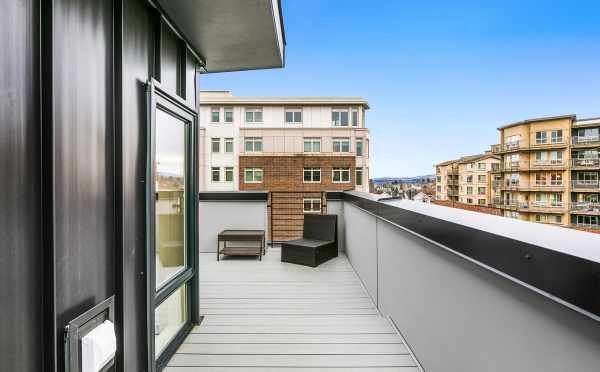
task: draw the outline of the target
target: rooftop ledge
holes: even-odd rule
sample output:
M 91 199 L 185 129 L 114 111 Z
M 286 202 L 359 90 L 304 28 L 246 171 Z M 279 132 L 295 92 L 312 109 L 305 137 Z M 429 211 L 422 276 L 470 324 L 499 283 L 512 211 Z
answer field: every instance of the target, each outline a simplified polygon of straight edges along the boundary
M 387 200 L 373 194 L 350 191 L 342 194 L 341 199 L 351 203 L 383 220 L 515 282 L 600 322 L 600 236 L 588 233 L 556 226 L 539 224 L 430 204 L 404 200 Z

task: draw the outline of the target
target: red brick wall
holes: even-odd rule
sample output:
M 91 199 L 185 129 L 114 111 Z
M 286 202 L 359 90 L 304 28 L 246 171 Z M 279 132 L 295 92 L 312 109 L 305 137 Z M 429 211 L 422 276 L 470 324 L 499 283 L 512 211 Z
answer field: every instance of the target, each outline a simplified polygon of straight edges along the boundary
M 502 210 L 498 208 L 468 204 L 457 202 L 438 200 L 433 200 L 432 203 L 435 204 L 450 207 L 466 210 L 489 214 L 495 215 L 502 216 Z
M 355 156 L 239 156 L 239 190 L 255 190 L 299 192 L 341 191 L 355 189 Z M 350 167 L 350 183 L 332 183 L 332 171 L 333 167 Z M 244 168 L 263 168 L 263 183 L 244 183 Z M 321 168 L 321 183 L 303 183 L 303 171 L 304 167 L 314 167 Z

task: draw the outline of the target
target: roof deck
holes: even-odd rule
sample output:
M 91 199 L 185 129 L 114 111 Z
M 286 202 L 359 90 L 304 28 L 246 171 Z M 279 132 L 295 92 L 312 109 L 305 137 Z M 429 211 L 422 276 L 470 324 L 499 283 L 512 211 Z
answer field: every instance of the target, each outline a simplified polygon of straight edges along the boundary
M 378 371 L 416 372 L 420 370 L 402 338 L 389 320 L 381 315 L 347 258 L 342 255 L 315 268 L 280 262 L 280 248 L 269 248 L 263 260 L 234 258 L 217 261 L 213 253 L 200 253 L 200 311 L 204 318 L 201 324 L 193 329 L 172 359 L 165 371 L 171 372 L 210 371 L 271 371 L 284 369 L 288 371 L 369 371 L 376 367 Z

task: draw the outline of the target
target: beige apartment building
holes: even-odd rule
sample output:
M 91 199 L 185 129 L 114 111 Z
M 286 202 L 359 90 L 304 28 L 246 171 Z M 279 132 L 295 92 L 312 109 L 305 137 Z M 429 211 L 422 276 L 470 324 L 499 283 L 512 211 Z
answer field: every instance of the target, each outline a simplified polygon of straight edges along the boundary
M 494 204 L 504 210 L 504 216 L 535 222 L 549 223 L 563 225 L 569 225 L 570 174 L 569 167 L 570 158 L 569 149 L 571 125 L 575 117 L 571 115 L 526 120 L 510 124 L 499 128 L 500 134 L 500 146 L 495 148 L 498 154 L 502 156 L 501 167 L 496 171 L 502 175 L 501 197 L 495 200 Z
M 575 115 L 560 116 L 525 120 L 499 128 L 501 144 L 495 148 L 497 153 L 502 156 L 502 166 L 497 172 L 502 175 L 501 197 L 495 200 L 495 205 L 503 209 L 504 216 L 530 221 L 591 229 L 596 229 L 600 227 L 598 219 L 600 215 L 598 173 L 600 169 L 599 158 L 600 141 L 599 137 L 600 119 L 589 119 L 577 120 Z
M 436 190 L 435 199 L 442 201 L 458 201 L 458 185 L 459 181 L 458 166 L 458 160 L 451 160 L 449 161 L 443 162 L 436 165 Z
M 492 175 L 491 171 L 496 168 L 500 161 L 500 157 L 489 153 L 480 155 L 470 156 L 464 158 L 458 162 L 459 185 L 458 194 L 458 202 L 466 204 L 475 204 L 481 206 L 491 206 L 493 201 L 494 194 L 492 190 Z
M 436 200 L 445 201 L 452 201 L 467 204 L 483 206 L 491 206 L 493 199 L 495 195 L 494 191 L 492 170 L 497 168 L 500 162 L 500 157 L 489 152 L 484 154 L 465 156 L 458 159 L 444 162 L 436 165 Z

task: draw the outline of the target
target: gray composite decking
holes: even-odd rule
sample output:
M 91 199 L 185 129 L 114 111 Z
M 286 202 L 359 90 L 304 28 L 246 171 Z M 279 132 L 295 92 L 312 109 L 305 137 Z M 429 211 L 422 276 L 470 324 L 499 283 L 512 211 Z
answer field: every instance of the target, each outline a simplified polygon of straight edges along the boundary
M 342 255 L 315 268 L 280 262 L 280 249 L 270 248 L 263 260 L 234 258 L 217 262 L 213 253 L 200 253 L 200 310 L 205 319 L 200 326 L 195 327 L 168 364 L 167 372 L 218 371 L 389 371 L 414 372 L 419 371 L 414 360 L 400 337 L 387 319 L 380 315 L 346 257 Z

